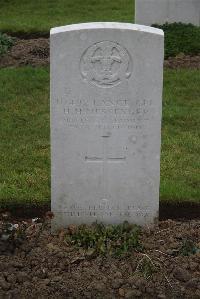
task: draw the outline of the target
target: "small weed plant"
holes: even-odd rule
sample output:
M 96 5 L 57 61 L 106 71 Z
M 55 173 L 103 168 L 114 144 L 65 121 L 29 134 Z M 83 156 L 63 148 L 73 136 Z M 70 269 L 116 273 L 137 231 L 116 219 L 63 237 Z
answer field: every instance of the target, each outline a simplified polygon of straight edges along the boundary
M 142 258 L 138 264 L 137 269 L 136 267 L 136 272 L 140 273 L 144 278 L 148 280 L 149 279 L 152 277 L 153 273 L 157 271 L 156 267 L 152 260 L 151 259 L 148 255 L 144 254 L 143 258 Z
M 6 213 L 2 215 L 1 216 L 3 220 L 0 225 L 0 254 L 7 254 L 14 253 L 15 249 L 21 245 L 26 239 L 26 235 L 25 230 L 26 232 L 26 226 L 23 224 L 19 226 L 18 224 L 14 223 L 14 224 L 9 221 L 9 214 Z
M 14 44 L 14 38 L 11 37 L 6 34 L 4 34 L 0 32 L 0 57 L 4 55 Z
M 200 252 L 200 248 L 198 248 L 196 244 L 192 240 L 188 239 L 186 239 L 182 241 L 182 245 L 179 251 L 179 255 L 180 254 L 184 256 L 188 256 L 193 254 L 197 254 L 195 253 Z
M 142 247 L 139 241 L 140 228 L 138 226 L 130 224 L 127 221 L 122 224 L 118 225 L 107 225 L 95 223 L 90 226 L 82 225 L 76 228 L 72 233 L 67 235 L 67 241 L 70 245 L 74 245 L 79 248 L 83 248 L 87 250 L 92 250 L 93 254 L 98 255 L 108 255 L 112 256 L 117 257 L 127 256 L 131 250 L 142 250 Z

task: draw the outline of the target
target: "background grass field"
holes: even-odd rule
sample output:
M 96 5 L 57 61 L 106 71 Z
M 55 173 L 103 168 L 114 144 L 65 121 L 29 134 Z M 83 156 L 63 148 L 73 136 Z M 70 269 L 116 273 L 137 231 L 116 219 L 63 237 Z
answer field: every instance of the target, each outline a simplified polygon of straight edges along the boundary
M 14 68 L 0 69 L 0 75 L 1 123 L 0 168 L 1 172 L 0 181 L 0 206 L 11 206 L 19 204 L 47 204 L 50 200 L 50 160 L 49 119 L 49 68 L 40 68 L 24 67 L 15 69 Z M 164 76 L 164 89 L 163 112 L 162 135 L 161 178 L 160 197 L 162 201 L 186 201 L 197 202 L 200 198 L 200 190 L 199 186 L 200 178 L 200 174 L 199 170 L 200 164 L 200 138 L 199 134 L 200 120 L 200 72 L 193 70 L 166 70 Z
M 0 69 L 0 170 L 0 207 L 4 207 L 20 205 L 33 205 L 40 206 L 50 202 L 50 166 L 49 113 L 49 68 L 36 68 L 28 67 Z M 160 198 L 162 202 L 200 202 L 200 112 L 200 72 L 196 70 L 171 70 L 167 69 L 164 74 L 163 111 L 162 134 L 161 173 Z M 16 33 L 24 33 L 28 35 L 32 33 L 48 34 L 51 27 L 74 23 L 94 21 L 108 21 L 129 22 L 134 23 L 134 0 L 33 0 L 1 0 L 0 13 L 0 31 Z M 189 25 L 175 25 L 163 25 L 165 33 L 165 57 L 176 55 L 181 52 L 188 54 L 196 54 L 200 52 L 200 28 Z
M 95 21 L 108 21 L 129 22 L 133 22 L 134 18 L 134 0 L 60 0 L 1 0 L 0 11 L 0 30 L 14 32 L 49 32 L 50 28 L 66 24 Z

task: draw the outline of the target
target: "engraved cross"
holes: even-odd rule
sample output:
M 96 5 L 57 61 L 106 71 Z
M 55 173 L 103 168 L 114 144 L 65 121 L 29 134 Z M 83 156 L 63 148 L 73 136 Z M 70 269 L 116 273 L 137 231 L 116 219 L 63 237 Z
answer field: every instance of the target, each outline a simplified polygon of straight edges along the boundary
M 103 135 L 103 155 L 100 157 L 96 156 L 88 157 L 90 156 L 85 156 L 86 163 L 87 162 L 102 163 L 103 171 L 103 175 L 102 173 L 103 179 L 103 194 L 104 192 L 103 199 L 106 200 L 107 200 L 108 197 L 107 186 L 108 179 L 107 178 L 108 171 L 107 170 L 108 163 L 118 163 L 125 162 L 126 158 L 125 156 L 114 156 L 107 153 L 107 149 L 108 143 L 107 141 L 110 136 L 108 135 Z
M 94 63 L 94 62 L 99 61 L 101 64 L 102 68 L 102 72 L 105 77 L 112 75 L 111 69 L 112 65 L 115 61 L 117 62 L 121 62 L 121 58 L 119 56 L 113 55 L 113 47 L 109 46 L 105 46 L 107 47 L 101 49 L 102 54 L 100 55 L 94 56 L 91 58 L 91 62 Z

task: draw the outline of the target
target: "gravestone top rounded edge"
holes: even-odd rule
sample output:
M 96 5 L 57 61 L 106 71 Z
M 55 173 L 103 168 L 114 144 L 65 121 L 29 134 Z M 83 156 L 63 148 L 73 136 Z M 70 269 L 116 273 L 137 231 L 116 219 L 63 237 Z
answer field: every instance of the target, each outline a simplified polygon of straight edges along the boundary
M 50 31 L 50 35 L 72 31 L 88 30 L 93 29 L 109 29 L 128 30 L 141 31 L 143 32 L 164 36 L 164 34 L 163 30 L 156 28 L 148 26 L 136 24 L 127 23 L 111 22 L 92 22 L 88 23 L 82 23 L 69 25 L 57 27 L 52 28 Z

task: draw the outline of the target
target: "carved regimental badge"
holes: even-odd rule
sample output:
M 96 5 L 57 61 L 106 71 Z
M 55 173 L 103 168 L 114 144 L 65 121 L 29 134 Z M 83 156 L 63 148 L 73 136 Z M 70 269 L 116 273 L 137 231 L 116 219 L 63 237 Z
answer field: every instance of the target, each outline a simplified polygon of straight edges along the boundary
M 112 87 L 117 85 L 131 76 L 132 68 L 132 63 L 130 55 L 126 49 L 117 43 L 109 41 L 103 41 L 94 44 L 87 49 L 83 54 L 80 61 L 80 68 L 82 77 L 86 80 L 100 87 Z

